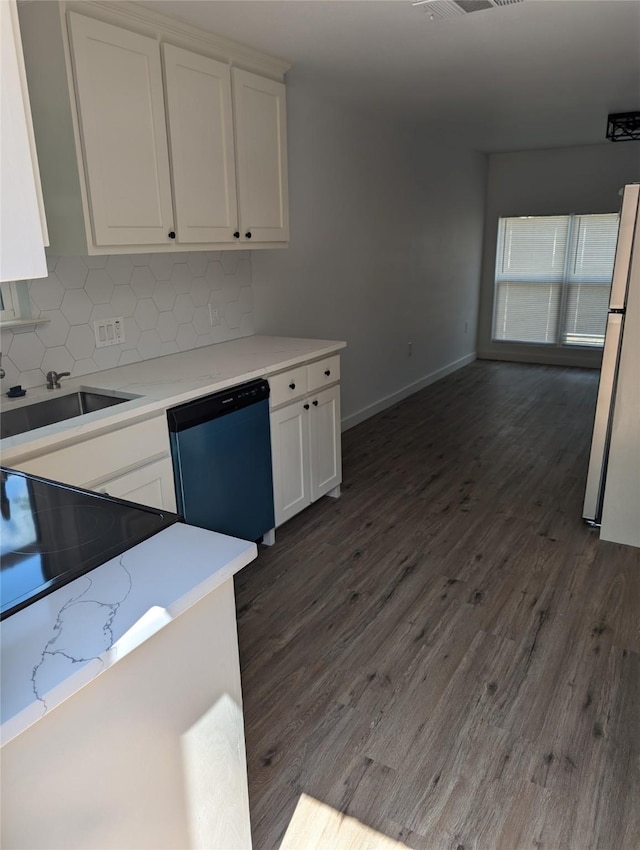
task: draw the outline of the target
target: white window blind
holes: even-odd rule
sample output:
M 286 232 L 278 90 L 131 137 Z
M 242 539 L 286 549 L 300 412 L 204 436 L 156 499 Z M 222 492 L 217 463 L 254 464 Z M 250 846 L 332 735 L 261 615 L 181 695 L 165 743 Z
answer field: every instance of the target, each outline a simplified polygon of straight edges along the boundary
M 553 344 L 602 346 L 603 342 L 619 219 L 617 214 L 573 216 L 517 217 L 500 219 L 496 263 L 493 340 Z
M 564 344 L 587 345 L 603 345 L 619 221 L 618 215 L 576 215 L 573 230 L 573 244 L 569 257 L 570 262 L 567 272 L 567 288 L 562 340 Z

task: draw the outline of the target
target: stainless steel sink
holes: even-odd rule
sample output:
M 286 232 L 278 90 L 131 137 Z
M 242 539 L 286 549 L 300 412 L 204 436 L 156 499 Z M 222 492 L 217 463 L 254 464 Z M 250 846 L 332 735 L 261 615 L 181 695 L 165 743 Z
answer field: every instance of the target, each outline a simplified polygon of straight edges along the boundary
M 59 395 L 43 401 L 14 408 L 7 408 L 5 404 L 0 415 L 0 438 L 18 435 L 48 425 L 66 420 L 88 413 L 96 411 L 131 400 L 135 396 L 125 396 L 114 394 L 109 394 L 93 390 L 87 390 L 63 395 Z

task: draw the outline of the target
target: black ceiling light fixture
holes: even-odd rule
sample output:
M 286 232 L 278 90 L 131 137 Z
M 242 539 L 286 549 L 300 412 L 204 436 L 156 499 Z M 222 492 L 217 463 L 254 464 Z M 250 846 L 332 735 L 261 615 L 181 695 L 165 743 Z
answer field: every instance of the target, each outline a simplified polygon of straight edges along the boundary
M 614 142 L 630 140 L 640 140 L 640 111 L 635 111 L 623 113 L 609 114 L 608 118 L 606 138 Z

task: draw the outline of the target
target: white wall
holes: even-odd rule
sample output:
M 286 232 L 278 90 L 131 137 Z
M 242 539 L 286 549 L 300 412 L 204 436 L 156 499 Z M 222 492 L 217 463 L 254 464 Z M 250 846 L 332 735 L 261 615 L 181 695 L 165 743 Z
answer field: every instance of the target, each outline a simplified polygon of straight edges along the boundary
M 296 80 L 294 68 L 287 80 L 291 236 L 289 250 L 253 253 L 254 320 L 257 332 L 347 340 L 349 346 L 342 354 L 343 378 L 343 418 L 348 426 L 418 388 L 426 378 L 474 357 L 485 184 L 486 156 L 419 141 L 407 131 L 346 110 L 309 94 Z M 408 357 L 408 341 L 413 343 L 413 356 Z
M 602 213 L 618 211 L 620 205 L 619 190 L 624 184 L 640 180 L 640 145 L 634 142 L 608 143 L 599 145 L 489 155 L 480 310 L 478 329 L 478 357 L 600 367 L 601 352 L 584 349 L 564 349 L 491 342 L 491 333 L 498 219 L 505 216 Z

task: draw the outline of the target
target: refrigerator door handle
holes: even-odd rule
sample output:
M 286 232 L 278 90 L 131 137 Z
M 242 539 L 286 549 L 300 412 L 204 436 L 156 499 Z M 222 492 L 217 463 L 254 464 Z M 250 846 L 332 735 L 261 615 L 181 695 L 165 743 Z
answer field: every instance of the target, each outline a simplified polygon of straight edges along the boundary
M 633 184 L 625 187 L 621 212 L 618 237 L 617 241 L 610 298 L 609 309 L 614 310 L 623 310 L 626 305 L 629 272 L 631 263 L 631 256 L 638 211 L 640 195 L 640 185 Z
M 604 483 L 608 458 L 608 450 L 617 378 L 617 370 L 624 318 L 623 313 L 609 313 L 607 323 L 597 400 L 583 512 L 583 518 L 588 521 L 599 523 L 601 518 Z

